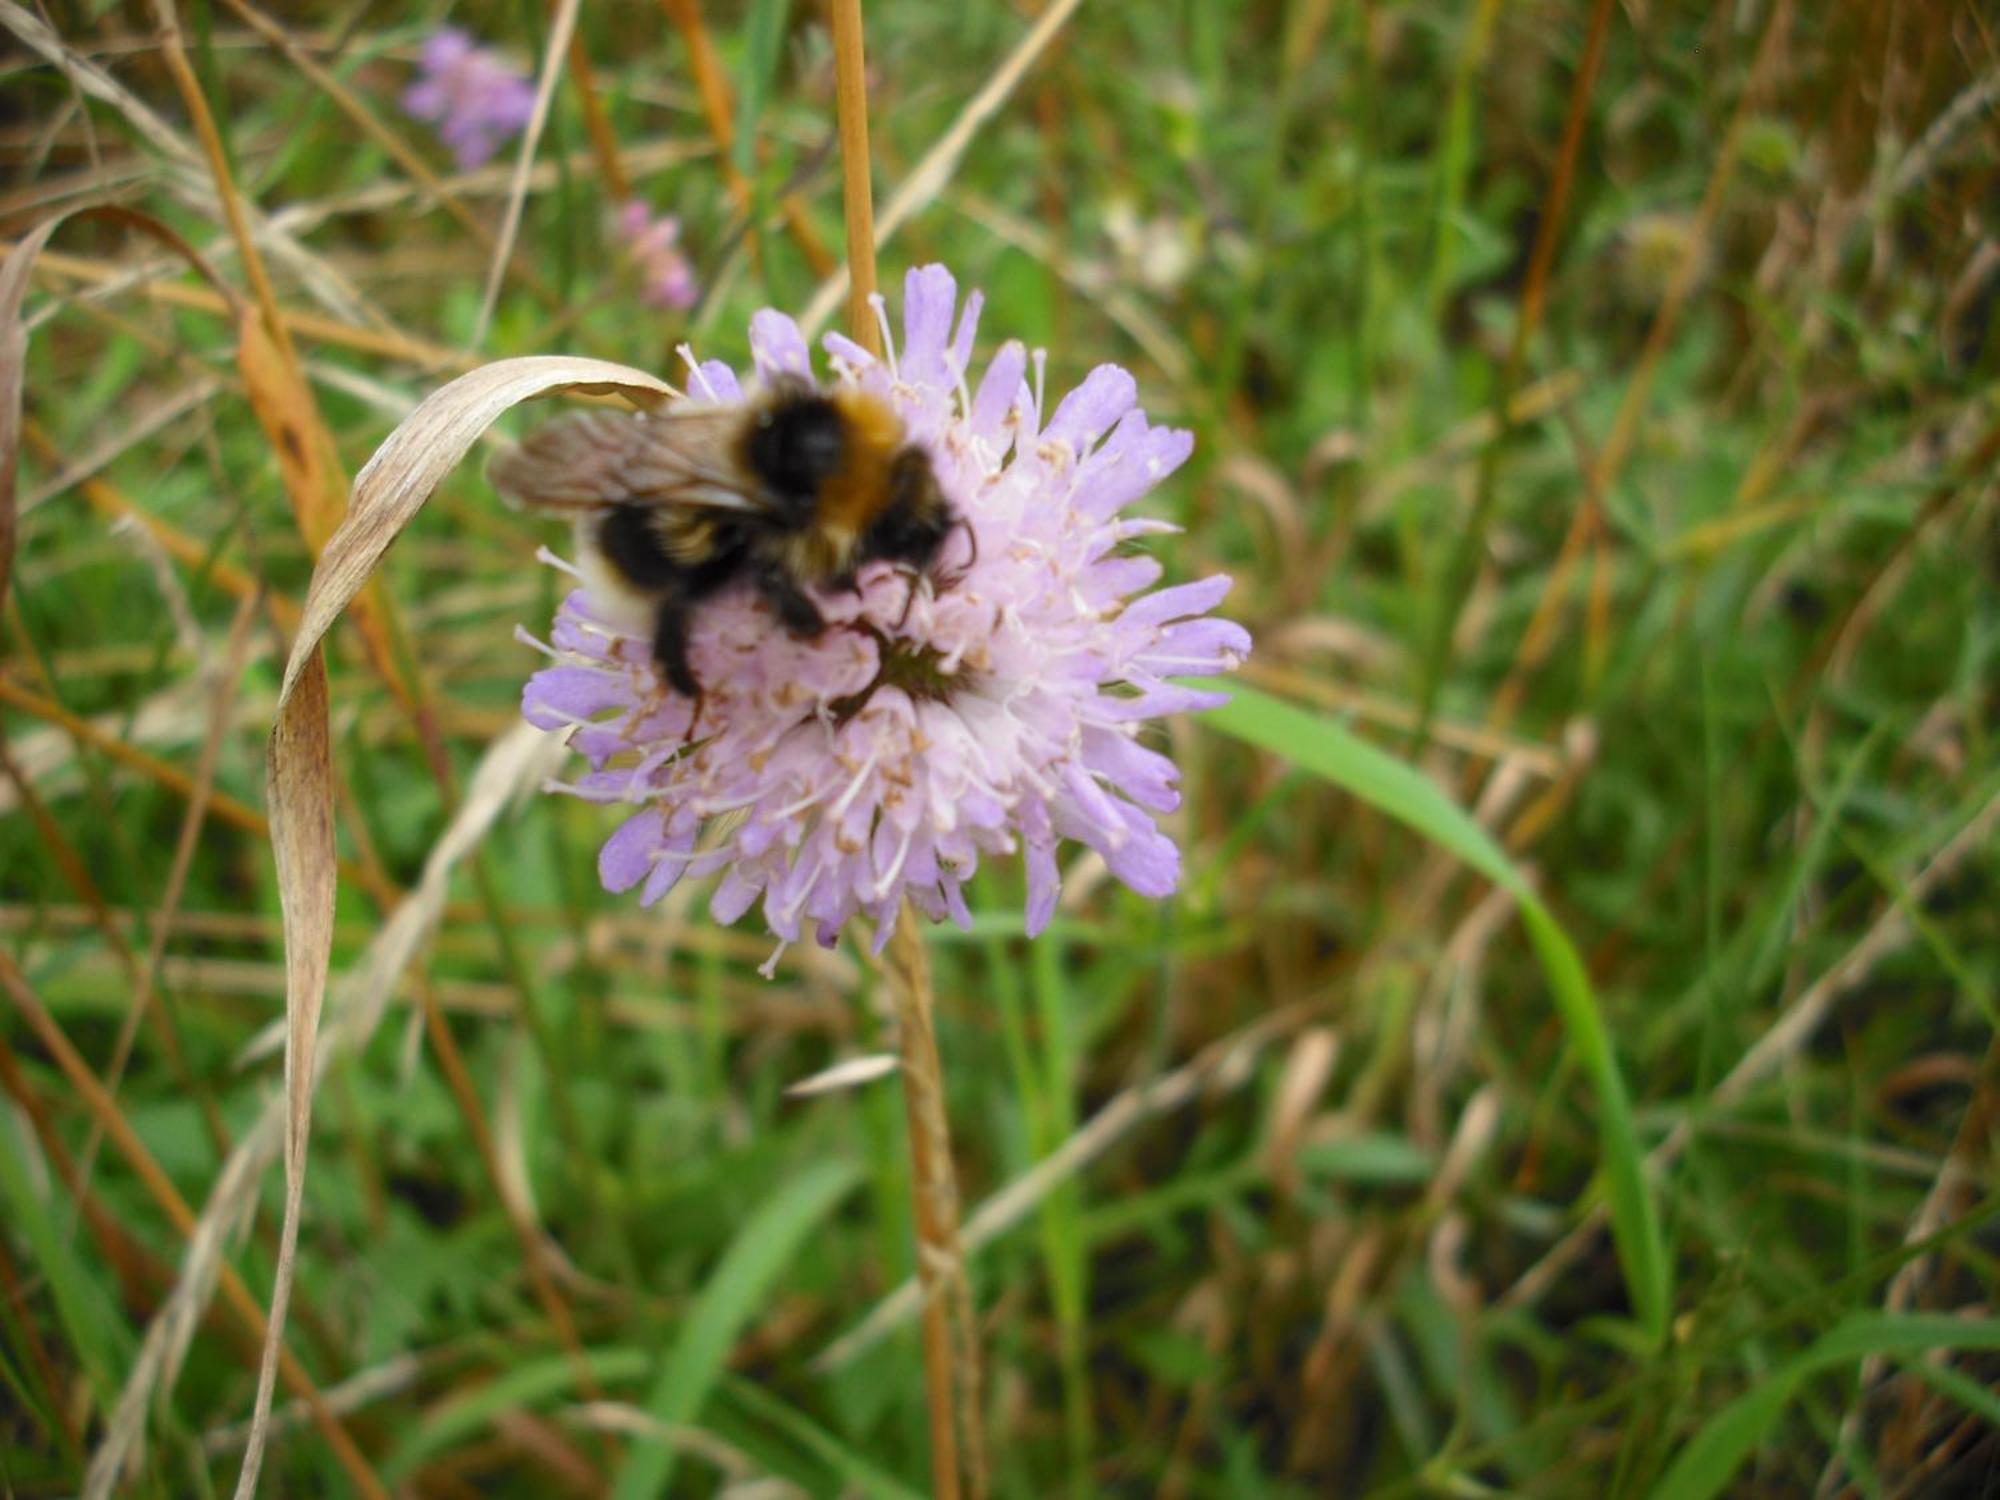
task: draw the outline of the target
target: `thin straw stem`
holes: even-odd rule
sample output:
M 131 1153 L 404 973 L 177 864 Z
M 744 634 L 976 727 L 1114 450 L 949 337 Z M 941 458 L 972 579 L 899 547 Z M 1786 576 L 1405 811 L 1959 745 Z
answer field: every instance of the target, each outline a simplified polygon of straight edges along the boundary
M 959 1208 L 941 1066 L 934 1029 L 931 977 L 916 910 L 905 902 L 890 945 L 891 988 L 898 1029 L 912 1171 L 912 1192 L 934 1493 L 941 1500 L 957 1500 L 960 1495 L 959 1426 L 964 1428 L 966 1467 L 974 1497 L 984 1495 L 984 1446 L 980 1423 L 976 1337 L 958 1232 Z
M 960 1444 L 973 1500 L 984 1500 L 986 1463 L 981 1408 L 977 1325 L 959 1241 L 959 1201 L 934 1021 L 931 977 L 917 910 L 905 900 L 890 945 L 891 986 L 899 1032 L 911 1165 L 917 1271 L 922 1294 L 922 1330 L 934 1495 L 940 1500 L 958 1500 L 961 1494 Z M 861 0 L 830 0 L 849 280 L 848 315 L 851 337 L 878 356 L 885 352 L 873 303 L 877 288 Z
M 851 337 L 879 357 L 884 351 L 870 302 L 877 289 L 862 17 L 859 0 L 832 0 L 830 7 L 835 62 L 836 108 L 843 177 L 843 203 L 849 271 L 848 310 Z

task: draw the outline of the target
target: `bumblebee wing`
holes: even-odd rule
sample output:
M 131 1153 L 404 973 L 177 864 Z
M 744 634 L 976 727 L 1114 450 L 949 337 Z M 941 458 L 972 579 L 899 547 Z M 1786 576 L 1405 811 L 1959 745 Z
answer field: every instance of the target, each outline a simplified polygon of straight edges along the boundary
M 495 456 L 486 469 L 489 482 L 510 503 L 536 509 L 572 511 L 626 502 L 755 513 L 769 508 L 747 482 L 733 456 L 743 418 L 732 408 L 685 407 L 663 413 L 638 414 L 587 411 L 543 425 L 519 444 Z

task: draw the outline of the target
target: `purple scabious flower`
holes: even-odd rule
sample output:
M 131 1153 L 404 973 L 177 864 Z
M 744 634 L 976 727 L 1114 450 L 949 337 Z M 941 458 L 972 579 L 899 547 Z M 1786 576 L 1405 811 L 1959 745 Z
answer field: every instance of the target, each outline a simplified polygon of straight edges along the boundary
M 1231 586 L 1226 576 L 1160 589 L 1161 565 L 1123 546 L 1131 538 L 1176 528 L 1123 512 L 1189 457 L 1192 434 L 1147 423 L 1126 370 L 1101 365 L 1049 412 L 1040 398 L 1041 357 L 1010 341 L 972 384 L 968 381 L 980 295 L 958 308 L 953 276 L 935 265 L 908 274 L 902 348 L 881 361 L 839 334 L 824 339 L 833 380 L 856 383 L 890 400 L 964 523 L 952 534 L 934 588 L 878 562 L 862 569 L 857 591 L 816 596 L 829 627 L 817 641 L 791 638 L 750 590 L 729 593 L 699 610 L 691 637 L 691 662 L 706 690 L 699 708 L 655 678 L 649 625 L 581 587 L 560 607 L 546 651 L 554 660 L 525 686 L 524 713 L 538 727 L 567 730 L 590 768 L 562 790 L 636 809 L 600 851 L 602 883 L 652 904 L 683 879 L 720 874 L 710 911 L 730 924 L 760 900 L 768 927 L 786 943 L 809 931 L 827 945 L 857 912 L 873 918 L 880 948 L 906 896 L 928 917 L 970 921 L 962 889 L 984 855 L 1025 853 L 1029 934 L 1048 924 L 1058 895 L 1057 844 L 1067 838 L 1091 847 L 1129 888 L 1159 898 L 1177 887 L 1180 852 L 1155 819 L 1178 806 L 1177 768 L 1139 738 L 1146 720 L 1223 701 L 1172 679 L 1231 671 L 1251 648 L 1241 626 L 1209 615 Z M 805 338 L 791 318 L 767 309 L 753 318 L 749 338 L 758 378 L 813 373 Z M 736 402 L 744 395 L 735 372 L 686 353 L 696 402 Z
M 671 214 L 655 218 L 643 202 L 629 200 L 619 209 L 618 236 L 640 275 L 642 299 L 652 306 L 684 310 L 693 306 L 699 294 L 691 265 L 679 247 L 680 220 Z
M 533 113 L 535 92 L 530 80 L 507 65 L 496 50 L 479 45 L 463 30 L 449 27 L 438 30 L 425 44 L 420 55 L 419 78 L 403 94 L 402 106 L 411 116 L 434 124 L 443 143 L 453 151 L 459 171 L 469 171 L 488 161 L 503 142 L 525 127 Z

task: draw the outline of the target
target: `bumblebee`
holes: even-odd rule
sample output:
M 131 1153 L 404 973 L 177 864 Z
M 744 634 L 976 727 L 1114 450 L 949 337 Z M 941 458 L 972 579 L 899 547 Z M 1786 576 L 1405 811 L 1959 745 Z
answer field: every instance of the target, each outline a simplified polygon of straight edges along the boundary
M 909 442 L 900 419 L 884 399 L 850 386 L 824 391 L 803 378 L 788 375 L 741 403 L 718 406 L 685 404 L 646 414 L 584 412 L 549 423 L 490 463 L 487 477 L 503 498 L 528 508 L 574 515 L 587 579 L 654 608 L 653 659 L 666 682 L 697 700 L 702 689 L 689 661 L 689 631 L 695 608 L 736 583 L 752 586 L 792 635 L 816 639 L 827 626 L 811 590 L 853 588 L 858 570 L 873 560 L 902 565 L 919 575 L 930 573 L 957 518 L 923 449 Z

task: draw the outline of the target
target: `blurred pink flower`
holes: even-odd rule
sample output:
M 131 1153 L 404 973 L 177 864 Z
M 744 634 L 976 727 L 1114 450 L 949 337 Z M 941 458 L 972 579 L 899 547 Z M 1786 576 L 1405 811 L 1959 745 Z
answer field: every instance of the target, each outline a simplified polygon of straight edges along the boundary
M 680 223 L 676 216 L 653 217 L 644 203 L 628 200 L 619 211 L 618 235 L 640 273 L 643 299 L 651 305 L 685 310 L 697 301 L 698 287 L 690 264 L 678 246 Z
M 1179 851 L 1154 818 L 1178 806 L 1176 766 L 1139 740 L 1145 720 L 1219 703 L 1222 696 L 1170 680 L 1230 671 L 1251 648 L 1242 627 L 1207 614 L 1231 587 L 1225 576 L 1157 590 L 1161 565 L 1121 544 L 1171 525 L 1121 514 L 1190 455 L 1192 434 L 1147 423 L 1128 372 L 1101 365 L 1048 415 L 1021 343 L 1004 345 L 973 390 L 967 376 L 980 300 L 975 292 L 954 322 L 956 283 L 941 266 L 912 270 L 906 282 L 903 349 L 882 362 L 838 334 L 824 339 L 834 377 L 886 395 L 931 459 L 965 526 L 948 540 L 935 592 L 878 563 L 862 570 L 859 591 L 817 597 L 830 628 L 815 642 L 791 638 L 747 590 L 703 606 L 692 634 L 692 662 L 706 690 L 691 743 L 692 703 L 657 680 L 649 659 L 650 625 L 579 589 L 560 607 L 546 651 L 554 660 L 525 686 L 524 714 L 541 728 L 566 729 L 591 768 L 564 788 L 588 800 L 637 806 L 599 855 L 603 884 L 652 904 L 685 877 L 721 874 L 710 906 L 716 921 L 733 922 L 761 898 L 767 925 L 787 943 L 809 928 L 828 945 L 857 911 L 874 918 L 879 948 L 906 896 L 929 917 L 970 921 L 962 889 L 983 856 L 1025 851 L 1029 934 L 1046 927 L 1058 896 L 1057 843 L 1070 838 L 1099 851 L 1114 875 L 1141 895 L 1166 896 L 1179 881 Z M 750 341 L 758 377 L 812 372 L 806 343 L 792 319 L 769 309 L 752 319 Z M 695 401 L 738 402 L 743 391 L 729 367 L 689 357 Z
M 452 149 L 460 171 L 469 171 L 488 161 L 503 142 L 524 128 L 534 111 L 534 88 L 529 79 L 510 68 L 495 49 L 480 46 L 463 30 L 447 27 L 438 31 L 425 44 L 420 55 L 420 75 L 402 96 L 403 109 L 414 117 L 435 124 L 442 142 Z

